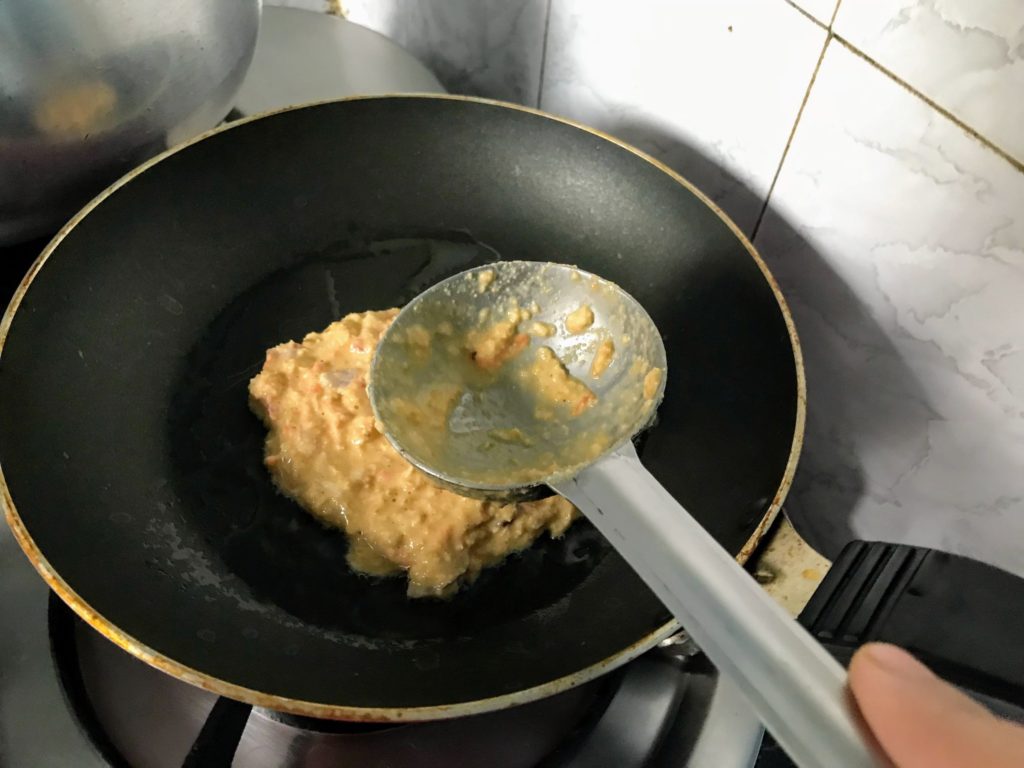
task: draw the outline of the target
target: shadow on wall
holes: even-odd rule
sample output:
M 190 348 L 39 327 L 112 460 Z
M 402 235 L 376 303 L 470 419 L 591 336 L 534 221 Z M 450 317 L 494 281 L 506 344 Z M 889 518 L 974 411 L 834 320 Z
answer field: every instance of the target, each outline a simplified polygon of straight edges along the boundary
M 917 439 L 923 413 L 932 414 L 922 386 L 870 312 L 828 262 L 779 212 L 769 208 L 754 242 L 779 283 L 794 316 L 805 361 L 808 395 L 807 429 L 799 466 L 785 509 L 797 529 L 814 548 L 833 559 L 847 542 L 856 537 L 854 519 L 857 507 L 870 504 L 864 459 L 884 461 L 885 447 Z M 682 174 L 740 220 L 754 222 L 763 200 L 732 174 L 692 146 L 658 126 L 636 121 L 622 122 L 606 127 L 609 132 L 648 152 Z M 884 408 L 865 406 L 863 395 L 872 391 L 871 403 L 885 402 Z M 750 233 L 752 223 L 740 227 Z
M 762 197 L 756 194 L 737 177 L 690 144 L 673 135 L 670 129 L 642 121 L 630 120 L 613 123 L 608 131 L 619 138 L 650 154 L 670 167 L 677 170 L 725 210 L 741 229 L 749 234 L 762 208 Z

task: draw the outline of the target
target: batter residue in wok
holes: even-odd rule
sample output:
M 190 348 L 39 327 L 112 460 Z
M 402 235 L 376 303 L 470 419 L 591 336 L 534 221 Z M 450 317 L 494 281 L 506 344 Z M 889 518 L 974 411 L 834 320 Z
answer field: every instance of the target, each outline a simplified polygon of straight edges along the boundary
M 264 461 L 278 487 L 325 524 L 345 530 L 350 542 L 348 562 L 355 570 L 374 575 L 407 573 L 409 597 L 448 596 L 462 584 L 473 581 L 481 570 L 530 545 L 544 531 L 559 537 L 579 513 L 561 497 L 508 505 L 470 499 L 439 488 L 401 457 L 376 427 L 366 389 L 368 372 L 377 342 L 399 311 L 392 310 L 351 314 L 319 333 L 308 334 L 301 343 L 289 342 L 268 350 L 263 369 L 249 384 L 251 407 L 268 428 Z M 443 407 L 424 412 L 445 413 Z

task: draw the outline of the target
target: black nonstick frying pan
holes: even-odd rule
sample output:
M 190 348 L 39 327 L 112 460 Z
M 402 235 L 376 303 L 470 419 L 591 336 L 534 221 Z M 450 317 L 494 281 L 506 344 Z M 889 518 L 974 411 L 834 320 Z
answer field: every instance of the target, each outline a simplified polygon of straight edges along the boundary
M 658 424 L 641 439 L 643 462 L 728 550 L 743 560 L 779 508 L 792 477 L 802 437 L 804 386 L 797 340 L 784 302 L 755 250 L 725 216 L 678 175 L 608 136 L 523 108 L 466 98 L 430 96 L 353 99 L 294 109 L 228 126 L 146 164 L 97 198 L 56 237 L 30 272 L 0 325 L 0 497 L 15 535 L 42 576 L 86 621 L 127 650 L 175 676 L 230 697 L 298 714 L 348 719 L 409 720 L 449 717 L 523 703 L 591 679 L 641 653 L 675 629 L 666 611 L 598 533 L 582 519 L 560 541 L 543 538 L 448 601 L 409 601 L 403 581 L 358 577 L 344 564 L 345 540 L 276 492 L 261 462 L 264 428 L 248 409 L 246 386 L 270 346 L 321 328 L 347 312 L 398 306 L 447 275 L 496 258 L 551 260 L 576 264 L 622 285 L 645 306 L 665 336 L 670 374 Z

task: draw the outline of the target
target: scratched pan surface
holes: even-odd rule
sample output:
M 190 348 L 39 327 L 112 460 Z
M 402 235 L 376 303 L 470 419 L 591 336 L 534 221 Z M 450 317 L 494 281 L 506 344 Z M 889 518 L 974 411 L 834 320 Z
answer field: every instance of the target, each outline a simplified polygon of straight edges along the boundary
M 659 421 L 642 442 L 643 461 L 728 550 L 739 555 L 783 500 L 800 446 L 803 380 L 786 311 L 752 250 L 723 217 L 677 177 L 609 138 L 527 110 L 460 98 L 397 97 L 344 101 L 291 110 L 217 132 L 137 171 L 88 207 L 51 245 L 0 325 L 0 460 L 6 516 L 40 573 L 88 622 L 126 648 L 171 673 L 235 698 L 307 715 L 385 720 L 446 717 L 513 705 L 579 684 L 636 655 L 673 629 L 666 611 L 586 520 L 557 542 L 544 538 L 447 602 L 406 600 L 403 581 L 360 578 L 345 566 L 345 540 L 276 493 L 260 461 L 264 429 L 247 408 L 247 384 L 269 347 L 320 328 L 347 312 L 398 306 L 443 277 L 498 258 L 567 261 L 617 282 L 644 305 L 666 338 L 669 377 Z

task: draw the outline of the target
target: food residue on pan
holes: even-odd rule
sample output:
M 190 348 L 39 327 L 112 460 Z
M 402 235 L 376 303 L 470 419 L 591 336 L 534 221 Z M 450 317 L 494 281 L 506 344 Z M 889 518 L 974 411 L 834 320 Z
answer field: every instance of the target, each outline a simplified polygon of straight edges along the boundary
M 549 411 L 548 406 L 566 406 L 571 416 L 577 416 L 597 402 L 597 396 L 582 382 L 570 373 L 565 364 L 550 347 L 542 346 L 535 350 L 531 360 L 522 364 L 515 372 L 519 387 L 533 395 L 541 406 L 537 413 L 543 413 L 546 420 L 556 418 L 554 412 Z M 514 301 L 504 320 L 468 331 L 465 345 L 471 360 L 478 367 L 490 373 L 496 373 L 509 361 L 521 354 L 530 344 L 529 334 L 520 331 L 520 324 L 530 319 L 539 309 L 534 302 L 530 309 L 523 309 Z M 610 364 L 615 349 L 611 341 L 606 341 L 599 346 L 591 372 L 596 379 Z M 594 317 L 591 307 L 583 305 L 566 317 L 566 327 L 588 328 L 593 323 Z M 528 327 L 532 334 L 541 338 L 551 338 L 556 330 L 553 324 L 536 321 Z
M 475 365 L 487 371 L 495 371 L 508 360 L 522 352 L 529 344 L 529 336 L 519 331 L 518 324 L 515 320 L 503 320 L 482 329 L 470 331 L 467 337 L 467 349 Z
M 611 364 L 615 351 L 614 341 L 605 338 L 599 345 L 593 359 L 590 371 L 591 378 L 597 379 L 601 377 Z
M 511 444 L 518 444 L 528 447 L 532 445 L 532 441 L 518 428 L 505 428 L 503 429 L 493 429 L 489 431 L 490 436 L 500 442 Z
M 118 96 L 114 88 L 107 81 L 95 80 L 63 85 L 47 93 L 36 106 L 33 115 L 33 121 L 37 128 L 49 136 L 66 139 L 86 137 L 108 125 L 117 106 Z
M 556 417 L 555 413 L 542 406 L 564 406 L 572 416 L 578 416 L 597 402 L 597 397 L 588 387 L 570 373 L 552 349 L 548 347 L 542 347 L 537 350 L 532 363 L 517 370 L 517 377 L 521 387 L 534 395 L 542 407 L 537 413 L 538 418 L 545 420 L 552 420 Z
M 531 393 L 542 406 L 566 406 L 570 415 L 577 416 L 597 401 L 596 395 L 582 382 L 570 373 L 565 364 L 550 347 L 543 346 L 535 349 L 531 359 L 517 368 L 515 374 L 522 390 Z M 496 375 L 505 364 L 521 355 L 530 346 L 530 336 L 520 330 L 521 323 L 529 320 L 536 308 L 524 309 L 515 304 L 505 314 L 505 319 L 471 329 L 465 335 L 464 350 L 475 367 L 488 374 Z M 430 334 L 421 325 L 411 325 L 405 332 L 404 345 L 408 353 L 417 356 L 420 349 L 430 344 Z M 611 362 L 614 346 L 609 340 L 599 347 L 594 363 L 595 378 L 600 375 Z M 395 415 L 416 427 L 407 406 L 434 409 L 436 404 L 421 401 L 411 405 L 402 401 Z M 533 322 L 529 329 L 535 335 L 546 339 L 554 334 L 556 328 L 548 323 Z M 481 386 L 485 387 L 496 379 L 484 379 Z M 546 418 L 556 418 L 553 412 Z
M 407 574 L 409 596 L 447 596 L 476 578 L 481 570 L 530 545 L 543 532 L 559 537 L 579 513 L 561 497 L 510 505 L 466 498 L 436 486 L 399 454 L 377 428 L 367 393 L 367 377 L 376 345 L 398 310 L 350 314 L 319 333 L 310 333 L 299 343 L 291 341 L 268 350 L 262 370 L 249 383 L 250 405 L 268 428 L 264 460 L 278 488 L 326 525 L 344 530 L 349 540 L 348 563 L 356 570 L 375 575 Z M 408 405 L 408 417 L 418 419 L 430 430 L 446 428 L 444 423 L 460 393 L 460 388 L 437 387 Z M 479 342 L 491 360 L 506 359 L 519 331 L 505 329 Z M 407 342 L 428 351 L 434 340 L 430 331 L 422 327 L 407 334 Z M 528 437 L 512 429 L 494 432 L 495 440 L 523 443 Z M 438 335 L 449 336 L 453 329 L 438 326 Z
M 556 330 L 555 326 L 550 323 L 538 321 L 530 325 L 530 331 L 532 335 L 542 338 L 549 338 L 555 335 Z
M 644 377 L 643 384 L 643 395 L 645 400 L 651 400 L 656 395 L 660 385 L 662 377 L 662 370 L 659 368 L 651 368 Z
M 593 325 L 595 318 L 593 311 L 590 306 L 584 304 L 580 306 L 566 317 L 565 322 L 565 327 L 570 334 L 581 334 Z
M 477 276 L 477 289 L 479 293 L 484 293 L 494 281 L 496 276 L 493 269 L 481 271 Z

